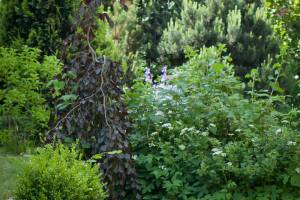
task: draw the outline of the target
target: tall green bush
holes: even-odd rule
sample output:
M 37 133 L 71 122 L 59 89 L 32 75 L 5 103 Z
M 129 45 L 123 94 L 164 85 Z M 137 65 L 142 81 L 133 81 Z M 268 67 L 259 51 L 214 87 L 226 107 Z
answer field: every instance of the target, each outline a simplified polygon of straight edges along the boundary
M 61 69 L 59 61 L 53 56 L 45 57 L 43 62 L 39 62 L 41 55 L 39 50 L 25 47 L 19 50 L 8 48 L 4 48 L 0 47 L 0 129 L 0 144 L 4 145 L 7 143 L 11 146 L 19 147 L 22 151 L 22 143 L 29 141 L 39 142 L 44 139 L 43 131 L 47 128 L 50 112 L 46 100 L 47 83 L 60 73 Z
M 31 47 L 36 47 L 42 50 L 43 53 L 49 55 L 53 54 L 60 48 L 62 41 L 70 32 L 71 18 L 75 9 L 78 7 L 79 0 L 70 0 L 62 1 L 52 0 L 48 1 L 38 0 L 2 0 L 0 3 L 0 46 L 8 46 L 12 45 L 17 46 L 21 44 L 25 44 Z
M 173 66 L 182 64 L 185 60 L 183 51 L 185 46 L 190 46 L 197 49 L 207 46 L 207 47 L 221 43 L 226 44 L 228 51 L 231 55 L 234 63 L 238 67 L 238 74 L 244 75 L 245 73 L 249 72 L 251 68 L 257 67 L 270 56 L 274 56 L 278 51 L 278 43 L 274 37 L 270 21 L 267 17 L 266 11 L 258 1 L 228 1 L 208 0 L 203 3 L 199 3 L 189 0 L 184 0 L 182 6 L 180 17 L 172 19 L 169 23 L 167 28 L 164 32 L 159 46 L 159 50 L 162 61 Z
M 244 85 L 234 75 L 234 67 L 228 64 L 228 57 L 221 57 L 222 51 L 212 48 L 207 48 L 198 53 L 192 52 L 188 53 L 188 63 L 176 69 L 169 75 L 170 79 L 167 85 L 161 84 L 155 88 L 138 81 L 127 94 L 130 117 L 133 127 L 131 141 L 133 146 L 139 179 L 142 185 L 144 199 L 193 200 L 216 200 L 227 199 L 242 200 L 265 199 L 296 199 L 299 195 L 300 178 L 299 153 L 299 132 L 295 132 L 296 121 L 291 114 L 280 113 L 274 108 L 283 98 L 255 92 L 255 72 L 252 73 L 253 90 L 249 91 L 251 99 L 244 98 Z
M 49 145 L 38 150 L 38 154 L 32 157 L 25 167 L 24 172 L 20 176 L 17 183 L 17 188 L 15 192 L 14 199 L 19 200 L 36 200 L 34 199 L 44 200 L 105 200 L 107 195 L 104 190 L 104 185 L 100 180 L 99 169 L 97 165 L 92 166 L 92 164 L 80 160 L 80 156 L 73 146 L 71 150 L 61 145 L 59 145 L 54 148 Z

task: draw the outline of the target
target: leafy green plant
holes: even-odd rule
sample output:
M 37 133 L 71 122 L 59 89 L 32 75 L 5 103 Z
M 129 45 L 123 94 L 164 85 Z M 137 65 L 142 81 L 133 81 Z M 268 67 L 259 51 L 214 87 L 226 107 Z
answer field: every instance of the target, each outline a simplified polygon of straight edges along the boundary
M 299 0 L 284 1 L 280 0 L 265 0 L 265 5 L 269 12 L 269 15 L 274 25 L 273 27 L 276 33 L 281 40 L 280 49 L 280 53 L 277 58 L 277 63 L 281 66 L 282 70 L 280 81 L 281 85 L 285 89 L 286 93 L 293 97 L 291 103 L 294 104 L 299 105 L 299 96 L 297 96 L 300 90 L 300 89 L 297 83 L 300 72 L 299 64 L 300 62 L 300 36 L 299 32 L 300 26 L 300 4 Z
M 43 148 L 38 149 L 38 154 L 31 157 L 31 161 L 27 163 L 23 172 L 18 179 L 17 188 L 15 192 L 14 199 L 18 200 L 22 200 L 26 199 L 31 200 L 35 199 L 48 200 L 72 200 L 76 199 L 81 200 L 102 200 L 106 199 L 106 193 L 104 190 L 104 185 L 100 180 L 99 167 L 83 161 L 82 162 L 80 154 L 76 150 L 74 146 L 70 149 L 60 144 L 54 148 L 48 144 Z
M 47 83 L 61 72 L 61 66 L 57 58 L 53 56 L 46 56 L 43 62 L 39 62 L 40 58 L 40 50 L 24 47 L 19 50 L 0 47 L 0 80 L 1 84 L 0 89 L 0 144 L 18 147 L 16 151 L 23 151 L 26 145 L 21 145 L 29 141 L 33 141 L 33 143 L 38 143 L 44 139 L 43 131 L 47 128 L 50 112 L 46 100 Z
M 144 199 L 192 200 L 205 199 L 210 200 L 233 199 L 238 200 L 245 199 L 294 199 L 299 197 L 299 134 L 295 129 L 294 125 L 299 114 L 297 110 L 293 111 L 297 117 L 290 117 L 293 113 L 281 113 L 274 107 L 284 101 L 284 96 L 272 96 L 267 93 L 256 93 L 255 88 L 249 91 L 251 95 L 250 99 L 245 98 L 244 91 L 245 85 L 234 76 L 234 66 L 229 64 L 230 58 L 221 56 L 225 49 L 221 46 L 217 48 L 203 48 L 199 53 L 186 49 L 187 57 L 189 61 L 181 67 L 174 69 L 167 84 L 161 84 L 154 88 L 137 80 L 132 90 L 127 92 L 127 99 L 132 127 L 131 141 L 133 146 L 137 170 L 142 187 Z M 253 71 L 251 75 L 253 85 L 256 81 L 257 72 Z
M 95 46 L 97 55 L 105 56 L 113 60 L 117 61 L 121 61 L 122 59 L 122 54 L 120 50 L 117 47 L 113 39 L 110 31 L 110 27 L 108 23 L 102 20 L 98 20 L 98 27 L 96 31 L 96 34 L 95 38 L 93 42 L 93 46 Z

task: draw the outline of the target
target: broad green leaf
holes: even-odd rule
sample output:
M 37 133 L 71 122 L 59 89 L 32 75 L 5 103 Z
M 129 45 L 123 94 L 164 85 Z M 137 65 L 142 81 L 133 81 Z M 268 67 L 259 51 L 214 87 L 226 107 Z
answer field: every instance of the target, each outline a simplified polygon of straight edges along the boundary
M 297 175 L 293 175 L 291 178 L 290 182 L 292 186 L 295 186 L 300 187 L 300 175 L 296 174 Z

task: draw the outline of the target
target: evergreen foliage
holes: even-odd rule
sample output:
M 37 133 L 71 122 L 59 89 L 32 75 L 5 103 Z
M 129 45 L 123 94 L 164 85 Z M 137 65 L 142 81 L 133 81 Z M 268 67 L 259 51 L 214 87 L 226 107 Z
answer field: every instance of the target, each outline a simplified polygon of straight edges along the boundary
M 174 66 L 182 64 L 184 60 L 183 50 L 185 46 L 190 46 L 196 49 L 202 48 L 204 46 L 210 46 L 222 43 L 226 44 L 227 48 L 233 59 L 234 64 L 239 67 L 238 74 L 244 74 L 252 68 L 257 67 L 270 56 L 274 56 L 278 51 L 278 43 L 274 37 L 272 32 L 272 28 L 270 22 L 267 18 L 266 10 L 261 7 L 260 3 L 253 1 L 230 1 L 208 0 L 201 4 L 190 0 L 184 0 L 180 17 L 171 20 L 163 34 L 159 48 L 160 55 L 163 61 Z
M 100 55 L 105 56 L 111 59 L 112 60 L 121 62 L 122 58 L 121 50 L 117 48 L 115 41 L 114 41 L 110 31 L 110 27 L 108 23 L 102 20 L 98 20 L 97 22 L 98 24 L 98 28 L 95 32 L 95 38 L 93 41 L 93 46 L 95 46 L 97 55 Z
M 76 7 L 77 9 L 80 0 L 66 0 L 62 1 L 58 0 L 52 0 L 48 1 L 40 0 L 2 0 L 0 3 L 0 46 L 10 46 L 12 45 L 18 47 L 25 44 L 31 47 L 36 47 L 42 50 L 42 53 L 48 55 L 56 53 L 60 48 L 63 40 L 70 33 L 71 18 Z
M 142 56 L 142 58 L 146 61 L 148 65 L 154 64 L 159 56 L 157 49 L 163 31 L 166 27 L 169 20 L 173 17 L 178 16 L 181 4 L 181 0 L 160 1 L 162 0 L 133 0 L 133 6 L 129 7 L 129 14 L 128 23 L 125 28 L 126 36 L 124 37 L 125 49 L 126 54 L 140 52 Z

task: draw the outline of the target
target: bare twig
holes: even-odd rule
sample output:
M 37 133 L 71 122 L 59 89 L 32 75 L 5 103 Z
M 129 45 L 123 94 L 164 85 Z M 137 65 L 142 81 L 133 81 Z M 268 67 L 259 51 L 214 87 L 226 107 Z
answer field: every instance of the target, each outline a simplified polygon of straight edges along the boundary
M 103 68 L 105 67 L 102 67 L 101 72 L 101 82 L 100 89 L 102 93 L 103 98 L 103 102 L 104 114 L 106 123 L 109 128 L 110 135 L 111 137 L 111 127 L 108 122 L 107 118 L 106 103 L 106 99 L 105 94 L 103 90 L 103 82 L 104 84 L 103 75 Z M 106 63 L 106 58 L 104 55 L 104 66 Z

